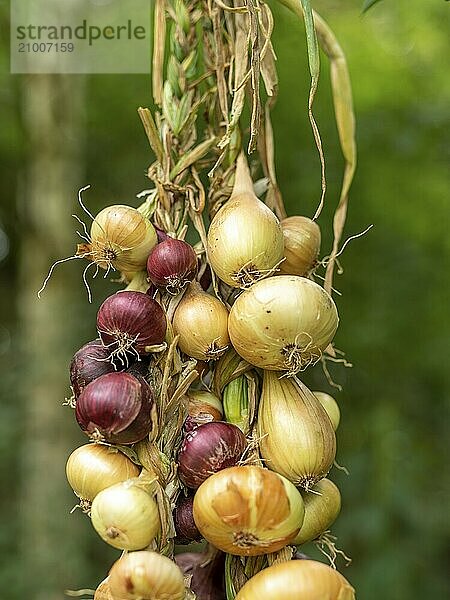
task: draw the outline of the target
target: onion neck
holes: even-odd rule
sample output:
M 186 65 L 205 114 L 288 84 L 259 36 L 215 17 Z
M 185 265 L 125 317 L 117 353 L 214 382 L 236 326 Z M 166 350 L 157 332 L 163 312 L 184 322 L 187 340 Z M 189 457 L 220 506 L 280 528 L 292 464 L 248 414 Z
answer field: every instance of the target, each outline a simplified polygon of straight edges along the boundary
M 238 156 L 237 160 L 235 176 L 235 180 L 231 197 L 241 196 L 250 199 L 257 199 L 254 193 L 253 182 L 245 155 L 242 151 Z

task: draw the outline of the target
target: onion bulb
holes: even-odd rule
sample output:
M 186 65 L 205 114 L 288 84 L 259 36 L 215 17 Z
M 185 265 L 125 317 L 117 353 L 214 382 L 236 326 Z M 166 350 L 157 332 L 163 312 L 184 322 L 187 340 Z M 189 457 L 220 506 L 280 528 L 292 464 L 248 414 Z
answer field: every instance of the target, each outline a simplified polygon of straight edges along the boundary
M 281 373 L 270 371 L 264 371 L 261 397 L 258 415 L 258 430 L 260 451 L 268 467 L 286 477 L 296 485 L 307 490 L 326 475 L 334 462 L 336 450 L 336 438 L 329 416 L 312 392 L 298 380 L 280 378 Z
M 284 241 L 284 253 L 285 259 L 280 265 L 280 271 L 284 274 L 302 276 L 307 275 L 315 265 L 320 250 L 321 238 L 321 234 L 320 229 L 316 222 L 304 216 L 293 216 L 281 220 L 281 226 L 283 231 Z
M 194 519 L 199 530 L 203 537 L 216 547 L 230 554 L 252 556 L 275 552 L 290 543 L 297 534 L 302 524 L 304 513 L 303 501 L 299 492 L 287 479 L 266 469 L 255 466 L 238 466 L 223 470 L 208 478 L 197 491 L 194 498 Z
M 184 241 L 167 237 L 167 239 L 156 245 L 150 254 L 147 261 L 147 270 L 150 280 L 155 286 L 164 290 L 173 295 L 178 294 L 187 285 L 189 281 L 192 281 L 197 273 L 197 258 L 194 250 L 191 245 Z
M 330 395 L 324 392 L 315 391 L 313 392 L 323 407 L 326 411 L 333 425 L 334 430 L 336 431 L 339 425 L 340 419 L 340 410 L 338 405 L 335 399 Z
M 99 492 L 112 485 L 138 476 L 139 468 L 126 456 L 113 447 L 101 444 L 86 444 L 74 450 L 69 457 L 66 466 L 66 473 L 68 481 L 77 496 L 85 500 L 92 501 Z
M 299 545 L 315 540 L 333 524 L 339 514 L 341 506 L 341 496 L 338 488 L 331 480 L 324 478 L 312 487 L 309 492 L 302 492 L 302 495 L 305 507 L 305 513 L 302 527 L 297 535 L 292 544 Z
M 177 459 L 178 463 L 178 473 L 181 480 L 186 486 L 195 489 L 199 487 L 208 477 L 223 469 L 236 465 L 243 453 L 247 444 L 245 436 L 237 425 L 220 421 L 213 421 L 199 426 L 184 437 Z
M 229 335 L 234 348 L 246 361 L 257 367 L 273 370 L 286 370 L 290 376 L 320 360 L 323 351 L 333 339 L 339 321 L 336 307 L 332 299 L 324 289 L 314 282 L 302 277 L 284 275 L 265 279 L 258 282 L 239 296 L 232 307 L 229 318 Z
M 147 258 L 151 250 L 157 243 L 156 231 L 150 221 L 136 209 L 125 205 L 115 205 L 104 208 L 94 219 L 91 226 L 89 243 L 78 245 L 77 255 L 85 255 L 101 268 L 106 270 L 113 269 L 126 272 L 134 272 L 146 269 Z
M 201 360 L 216 360 L 225 353 L 229 345 L 228 326 L 228 312 L 225 306 L 215 297 L 203 291 L 199 283 L 193 282 L 189 286 L 183 298 L 176 309 L 173 320 L 174 335 L 179 335 L 178 346 L 188 356 Z
M 221 280 L 233 287 L 247 288 L 262 277 L 272 272 L 283 258 L 284 246 L 281 226 L 275 214 L 262 202 L 257 198 L 253 190 L 253 185 L 245 156 L 241 154 L 238 158 L 234 186 L 231 196 L 214 217 L 210 225 L 207 238 L 208 259 L 214 271 Z
M 149 493 L 137 484 L 138 480 L 134 479 L 108 487 L 97 494 L 92 502 L 91 515 L 92 525 L 103 540 L 112 546 L 124 550 L 138 550 L 147 547 L 158 534 L 160 526 L 158 509 L 155 501 Z
M 114 600 L 112 596 L 110 591 L 108 578 L 106 578 L 98 585 L 95 591 L 94 598 L 93 600 Z
M 261 571 L 251 578 L 241 589 L 234 600 L 355 600 L 355 591 L 346 579 L 337 571 L 321 562 L 310 560 L 292 560 L 292 561 L 275 564 Z
M 188 414 L 184 428 L 186 432 L 194 429 L 198 426 L 208 422 L 222 420 L 223 414 L 223 409 L 222 404 L 218 398 L 210 392 L 201 390 L 193 390 L 189 389 L 186 395 L 188 402 L 187 410 Z
M 113 600 L 184 600 L 186 591 L 183 575 L 178 566 L 167 557 L 151 551 L 140 551 L 127 554 L 115 562 L 109 573 L 108 581 Z

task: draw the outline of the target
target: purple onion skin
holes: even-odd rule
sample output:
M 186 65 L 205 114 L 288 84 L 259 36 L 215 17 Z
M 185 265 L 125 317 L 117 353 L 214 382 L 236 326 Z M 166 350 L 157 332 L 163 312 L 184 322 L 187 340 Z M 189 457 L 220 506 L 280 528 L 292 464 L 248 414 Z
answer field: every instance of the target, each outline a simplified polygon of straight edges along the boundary
M 192 247 L 185 241 L 168 237 L 166 240 L 156 245 L 152 250 L 147 261 L 147 272 L 152 283 L 158 287 L 172 294 L 177 294 L 185 287 L 188 282 L 193 280 L 197 272 L 197 260 L 196 255 Z
M 127 372 L 105 374 L 96 379 L 85 388 L 77 400 L 75 410 L 76 420 L 83 431 L 93 439 L 105 441 L 115 444 L 131 444 L 139 441 L 147 436 L 151 428 L 151 418 L 150 413 L 153 402 L 153 395 L 150 387 L 142 377 L 132 375 Z
M 197 489 L 208 477 L 221 470 L 237 464 L 246 446 L 246 439 L 242 431 L 236 425 L 220 421 L 214 421 L 201 425 L 186 435 L 178 455 L 178 473 L 181 480 L 187 487 Z
M 212 276 L 211 269 L 207 263 L 206 263 L 203 271 L 200 275 L 198 280 L 203 290 L 206 291 L 208 290 L 212 283 Z
M 146 354 L 146 346 L 164 343 L 167 323 L 163 309 L 157 302 L 145 293 L 132 291 L 122 291 L 109 296 L 100 307 L 97 316 L 97 327 L 101 339 L 111 352 L 115 351 L 119 354 L 124 355 L 130 353 Z
M 163 242 L 169 238 L 168 234 L 163 230 L 155 225 L 153 225 L 155 229 L 157 236 L 158 243 L 159 243 Z
M 192 575 L 190 589 L 195 593 L 198 600 L 226 600 L 224 572 L 225 560 L 225 554 L 218 551 L 210 560 L 205 554 L 199 553 L 182 553 L 175 555 L 175 562 L 182 571 L 184 575 Z
M 70 382 L 76 399 L 85 387 L 97 378 L 104 374 L 115 372 L 117 370 L 110 359 L 111 351 L 103 345 L 100 339 L 96 339 L 87 343 L 78 350 L 73 357 L 70 364 Z
M 195 541 L 201 541 L 202 537 L 195 523 L 193 516 L 193 495 L 185 497 L 181 496 L 178 500 L 175 509 L 173 513 L 175 529 L 176 533 L 175 544 L 188 544 Z

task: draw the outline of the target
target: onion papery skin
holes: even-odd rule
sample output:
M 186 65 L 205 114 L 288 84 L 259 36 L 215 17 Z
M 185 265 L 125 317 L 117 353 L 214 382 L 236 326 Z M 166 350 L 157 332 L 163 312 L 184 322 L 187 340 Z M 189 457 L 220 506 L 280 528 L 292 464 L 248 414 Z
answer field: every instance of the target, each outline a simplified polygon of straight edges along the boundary
M 127 373 L 122 372 L 103 375 L 92 382 L 83 390 L 76 403 L 75 412 L 76 419 L 82 430 L 95 441 L 105 441 L 115 444 L 131 444 L 141 440 L 147 436 L 152 426 L 150 411 L 153 404 L 153 395 L 150 387 L 143 378 L 139 378 Z
M 176 533 L 175 544 L 188 544 L 194 541 L 201 541 L 202 537 L 195 523 L 193 516 L 193 495 L 187 496 L 180 496 L 177 501 L 173 514 L 175 529 Z
M 139 480 L 133 479 L 109 487 L 98 493 L 92 502 L 91 513 L 91 520 L 95 530 L 106 543 L 118 549 L 131 551 L 145 548 L 153 541 L 160 529 L 159 513 L 156 502 L 151 495 L 137 484 Z
M 335 399 L 330 395 L 324 392 L 315 391 L 313 392 L 323 407 L 326 411 L 333 425 L 334 430 L 336 431 L 339 425 L 340 421 L 340 410 L 338 405 Z
M 184 600 L 186 590 L 182 572 L 176 564 L 168 558 L 155 552 L 147 551 L 140 551 L 127 554 L 115 562 L 109 573 L 109 584 L 113 600 Z
M 261 571 L 254 576 L 244 585 L 236 596 L 235 600 L 355 600 L 355 591 L 348 581 L 336 570 L 320 562 L 311 560 L 293 560 L 271 566 Z
M 240 428 L 230 423 L 215 421 L 200 426 L 186 434 L 178 454 L 178 473 L 181 480 L 186 486 L 195 489 L 199 487 L 207 478 L 223 469 L 236 465 L 242 455 L 247 444 L 246 439 Z
M 111 351 L 103 345 L 100 339 L 96 339 L 87 343 L 78 350 L 73 357 L 70 364 L 70 378 L 71 386 L 76 399 L 84 388 L 91 382 L 103 374 L 110 373 L 116 371 L 114 364 L 110 360 Z
M 299 492 L 288 480 L 277 474 L 257 466 L 238 466 L 223 470 L 208 478 L 197 491 L 194 498 L 194 517 L 197 527 L 204 538 L 220 550 L 235 555 L 252 556 L 275 552 L 290 543 L 296 536 L 302 524 L 304 512 L 303 501 Z
M 229 335 L 234 348 L 246 361 L 257 367 L 272 370 L 285 370 L 291 376 L 320 360 L 323 351 L 331 342 L 337 329 L 339 320 L 336 307 L 332 299 L 324 289 L 314 282 L 302 277 L 284 275 L 268 278 L 258 282 L 239 296 L 232 307 L 229 317 Z
M 244 154 L 238 157 L 235 183 L 231 197 L 220 209 L 214 217 L 210 225 L 207 236 L 208 259 L 214 271 L 221 280 L 233 287 L 246 288 L 275 269 L 283 258 L 284 250 L 283 234 L 279 220 L 271 210 L 257 198 L 253 191 L 253 185 Z
M 317 261 L 320 249 L 321 239 L 321 234 L 320 229 L 316 222 L 304 216 L 294 216 L 285 218 L 281 222 L 284 239 L 284 255 L 285 259 L 280 265 L 280 271 L 284 274 L 302 276 L 307 275 L 314 267 Z
M 88 248 L 84 248 L 85 245 L 80 245 L 79 253 L 90 251 L 92 260 L 103 269 L 113 268 L 118 271 L 133 272 L 145 269 L 148 255 L 157 242 L 156 232 L 149 220 L 136 209 L 126 205 L 114 205 L 105 208 L 96 216 L 91 226 L 90 236 L 91 240 Z
M 69 483 L 77 496 L 85 500 L 92 501 L 99 492 L 108 487 L 139 475 L 139 468 L 126 456 L 113 447 L 101 444 L 86 444 L 74 450 L 69 457 L 66 466 L 66 475 Z
M 195 278 L 197 271 L 197 257 L 192 247 L 185 241 L 168 237 L 165 241 L 163 241 L 154 247 L 149 256 L 147 262 L 147 270 L 149 278 L 154 285 L 174 295 L 178 293 L 191 281 Z
M 309 492 L 301 492 L 305 507 L 305 514 L 302 526 L 297 536 L 292 542 L 296 545 L 301 545 L 316 539 L 330 527 L 334 523 L 338 516 L 341 508 L 341 496 L 339 490 L 335 484 L 328 479 L 324 478 L 316 484 L 313 487 Z
M 191 283 L 175 312 L 173 320 L 174 335 L 179 335 L 178 345 L 182 352 L 191 357 L 201 360 L 216 360 L 226 352 L 230 342 L 228 334 L 228 311 L 221 301 L 202 290 L 199 284 Z
M 223 409 L 222 404 L 218 398 L 213 394 L 211 392 L 199 390 L 189 390 L 187 394 L 188 407 L 187 405 L 188 414 L 184 426 L 184 430 L 187 432 L 191 431 L 200 425 L 213 421 L 218 421 L 222 420 L 223 414 Z
M 282 372 L 264 371 L 263 378 L 263 385 L 259 407 L 257 428 L 261 455 L 265 460 L 267 467 L 286 477 L 296 485 L 308 490 L 321 479 L 326 476 L 334 462 L 336 450 L 336 437 L 329 416 L 311 391 L 298 380 L 290 378 L 281 378 Z
M 166 317 L 162 308 L 157 301 L 144 293 L 136 291 L 122 291 L 108 297 L 100 307 L 97 316 L 97 328 L 102 341 L 110 350 L 111 356 L 116 356 L 127 363 L 127 356 L 132 354 L 137 358 L 148 353 L 146 347 L 159 344 L 164 342 L 167 324 Z
M 106 578 L 98 585 L 94 595 L 94 599 L 92 600 L 114 600 L 112 596 L 110 591 L 108 578 Z

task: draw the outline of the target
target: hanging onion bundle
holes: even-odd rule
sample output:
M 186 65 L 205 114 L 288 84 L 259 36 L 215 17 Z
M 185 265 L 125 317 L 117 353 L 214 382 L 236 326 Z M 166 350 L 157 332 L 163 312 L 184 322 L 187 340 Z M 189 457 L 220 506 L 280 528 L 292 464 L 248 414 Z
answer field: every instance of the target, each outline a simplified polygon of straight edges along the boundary
M 235 600 L 355 600 L 355 593 L 353 588 L 349 583 L 339 572 L 324 564 L 313 560 L 295 560 L 271 566 L 259 572 L 244 585 L 237 595 Z
M 242 153 L 238 158 L 234 186 L 231 196 L 214 217 L 208 230 L 207 243 L 208 258 L 213 269 L 220 279 L 231 286 L 245 288 L 250 286 L 259 279 L 273 272 L 282 260 L 284 248 L 281 226 L 275 214 L 262 202 L 258 199 L 253 190 L 253 184 L 245 157 Z
M 313 268 L 317 260 L 320 249 L 321 237 L 320 229 L 316 222 L 304 216 L 294 216 L 285 218 L 281 222 L 284 239 L 284 253 L 285 259 L 280 265 L 280 269 L 281 273 L 285 274 L 301 276 L 307 275 Z
M 285 370 L 291 375 L 306 368 L 319 360 L 323 352 L 333 339 L 339 321 L 336 307 L 332 299 L 326 291 L 316 283 L 302 277 L 284 275 L 268 278 L 258 282 L 239 296 L 231 309 L 229 320 L 229 335 L 234 348 L 248 362 L 258 367 L 274 370 Z
M 229 554 L 252 556 L 275 552 L 290 543 L 297 534 L 302 524 L 304 513 L 303 501 L 299 492 L 288 480 L 275 473 L 257 466 L 238 466 L 223 470 L 208 478 L 197 491 L 194 498 L 194 520 L 202 536 L 216 547 Z
M 88 243 L 78 245 L 77 256 L 84 256 L 94 262 L 101 268 L 106 270 L 113 269 L 125 272 L 133 272 L 145 269 L 148 256 L 151 250 L 157 243 L 156 231 L 150 221 L 136 209 L 126 205 L 115 205 L 104 208 L 95 218 L 92 223 Z
M 264 371 L 263 386 L 258 415 L 258 430 L 260 451 L 268 467 L 286 477 L 296 485 L 307 490 L 326 475 L 334 462 L 336 450 L 336 439 L 332 424 L 328 415 L 313 393 L 300 382 L 291 378 L 280 378 L 281 372 Z
M 335 484 L 328 479 L 324 478 L 316 484 L 307 492 L 301 491 L 305 507 L 305 514 L 302 526 L 298 534 L 292 544 L 299 545 L 304 544 L 316 539 L 332 525 L 338 516 L 341 508 L 341 496 L 339 490 Z

